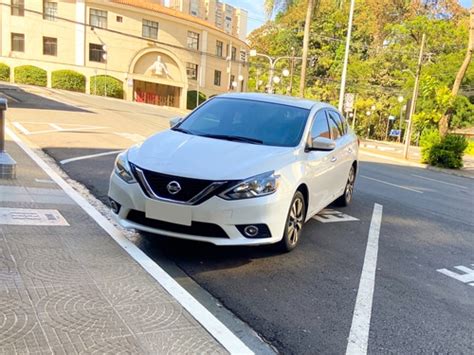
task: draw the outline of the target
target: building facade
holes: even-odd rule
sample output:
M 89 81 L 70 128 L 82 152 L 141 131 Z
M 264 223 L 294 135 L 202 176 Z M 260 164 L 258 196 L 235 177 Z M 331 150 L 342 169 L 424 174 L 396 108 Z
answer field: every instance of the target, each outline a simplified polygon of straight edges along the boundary
M 247 34 L 247 28 L 248 14 L 246 10 L 234 7 L 218 0 L 169 0 L 169 7 L 176 10 L 207 21 L 220 29 L 233 36 L 245 41 Z
M 123 82 L 124 99 L 162 105 L 185 108 L 188 91 L 196 90 L 204 93 L 207 97 L 229 91 L 245 91 L 248 75 L 248 66 L 245 60 L 245 54 L 248 50 L 246 43 L 202 19 L 162 6 L 161 1 L 129 0 L 58 0 L 54 1 L 30 0 L 0 0 L 0 61 L 10 66 L 12 70 L 11 81 L 14 81 L 14 67 L 29 64 L 47 70 L 49 87 L 51 83 L 51 73 L 56 70 L 71 69 L 86 75 L 86 92 L 94 94 L 94 88 L 90 86 L 90 78 L 97 75 L 109 75 Z

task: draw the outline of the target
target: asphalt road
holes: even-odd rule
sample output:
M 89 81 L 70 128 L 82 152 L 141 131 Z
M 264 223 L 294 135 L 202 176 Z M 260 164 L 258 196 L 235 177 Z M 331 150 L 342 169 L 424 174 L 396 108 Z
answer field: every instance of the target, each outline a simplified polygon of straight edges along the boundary
M 254 248 L 246 247 L 227 248 L 145 234 L 136 238 L 136 242 L 144 251 L 161 265 L 175 265 L 284 354 L 345 353 L 354 313 L 374 204 L 381 204 L 383 208 L 368 346 L 368 353 L 474 353 L 474 274 L 471 286 L 463 277 L 454 278 L 436 270 L 445 269 L 463 275 L 467 268 L 474 268 L 474 180 L 454 176 L 418 168 L 395 165 L 383 160 L 361 155 L 361 167 L 356 186 L 355 200 L 350 207 L 336 210 L 359 220 L 328 223 L 312 220 L 306 224 L 299 248 L 288 254 L 280 254 L 271 246 Z M 40 146 L 57 161 L 124 149 L 138 140 L 166 127 L 168 118 L 181 113 L 166 109 L 74 94 L 45 91 L 50 100 L 60 100 L 65 107 L 58 107 L 38 96 L 31 97 L 18 104 L 12 103 L 8 118 L 20 136 Z M 115 155 L 111 154 L 64 163 L 62 167 L 71 177 L 87 186 L 95 196 L 105 201 L 110 173 Z M 179 282 L 186 282 L 177 276 Z

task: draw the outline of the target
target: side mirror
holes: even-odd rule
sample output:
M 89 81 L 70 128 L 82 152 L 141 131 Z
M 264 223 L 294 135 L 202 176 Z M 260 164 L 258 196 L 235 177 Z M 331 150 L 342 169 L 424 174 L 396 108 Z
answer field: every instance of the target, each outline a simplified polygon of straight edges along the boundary
M 311 145 L 308 150 L 321 151 L 330 151 L 335 149 L 336 147 L 336 142 L 328 138 L 322 137 L 317 137 L 313 139 L 312 138 Z
M 171 118 L 169 121 L 170 128 L 174 127 L 176 125 L 182 121 L 184 119 L 181 117 L 173 117 L 175 118 Z

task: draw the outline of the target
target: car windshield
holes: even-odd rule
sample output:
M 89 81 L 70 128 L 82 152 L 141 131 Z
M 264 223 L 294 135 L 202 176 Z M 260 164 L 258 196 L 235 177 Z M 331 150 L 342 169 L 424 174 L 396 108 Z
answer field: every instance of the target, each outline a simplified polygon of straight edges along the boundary
M 252 100 L 228 98 L 216 98 L 204 104 L 174 129 L 185 133 L 213 138 L 244 142 L 254 144 L 260 144 L 273 146 L 294 147 L 299 144 L 310 110 L 279 104 Z

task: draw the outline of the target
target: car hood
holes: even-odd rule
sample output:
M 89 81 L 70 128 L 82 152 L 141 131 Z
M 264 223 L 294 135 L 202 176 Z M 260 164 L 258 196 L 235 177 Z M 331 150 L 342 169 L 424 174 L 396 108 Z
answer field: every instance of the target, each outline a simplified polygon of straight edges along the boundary
M 144 169 L 171 175 L 211 180 L 230 180 L 243 179 L 269 171 L 276 170 L 294 161 L 296 157 L 294 148 L 269 146 L 229 141 L 192 135 L 174 131 L 168 130 L 152 136 L 139 146 L 129 149 L 128 158 L 130 162 Z

